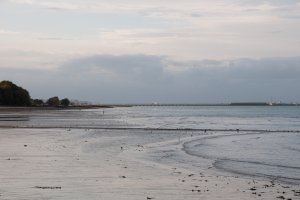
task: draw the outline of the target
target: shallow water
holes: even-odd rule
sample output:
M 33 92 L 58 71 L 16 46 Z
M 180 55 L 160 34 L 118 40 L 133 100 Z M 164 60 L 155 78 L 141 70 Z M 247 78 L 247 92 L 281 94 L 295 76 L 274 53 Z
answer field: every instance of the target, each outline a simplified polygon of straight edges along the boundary
M 133 107 L 108 109 L 57 111 L 28 111 L 10 114 L 8 113 L 1 113 L 0 125 L 30 127 L 61 127 L 112 128 L 145 128 L 176 129 L 180 128 L 199 129 L 228 129 L 253 130 L 251 131 L 240 131 L 240 133 L 224 133 L 220 136 L 216 137 L 217 133 L 213 133 L 213 136 L 205 139 L 195 140 L 190 143 L 186 144 L 184 149 L 186 153 L 194 156 L 195 158 L 199 157 L 210 159 L 214 164 L 214 169 L 232 173 L 274 179 L 293 183 L 300 184 L 300 133 L 279 132 L 284 131 L 300 131 L 300 106 L 284 106 L 280 107 L 268 106 L 250 106 L 246 107 L 238 106 L 234 107 L 226 106 L 174 107 L 153 107 Z M 190 165 L 200 166 L 196 158 L 186 162 L 190 162 Z M 279 131 L 275 133 L 261 130 L 268 130 Z M 191 134 L 190 132 L 182 134 Z
M 139 107 L 115 109 L 111 110 L 113 114 L 118 116 L 118 120 L 125 122 L 128 126 L 137 127 L 170 128 L 220 129 L 229 129 L 252 130 L 251 132 L 235 133 L 225 135 L 208 137 L 205 139 L 195 140 L 190 143 L 185 145 L 185 152 L 196 157 L 206 158 L 211 160 L 215 169 L 228 172 L 235 174 L 259 177 L 282 181 L 300 185 L 300 133 L 280 132 L 280 130 L 287 131 L 300 131 L 300 107 L 289 106 L 285 107 L 249 107 L 205 106 L 203 107 Z M 267 130 L 279 131 L 275 133 L 260 131 Z M 189 164 L 197 166 L 196 160 Z
M 180 107 L 144 107 L 118 108 L 109 110 L 108 113 L 116 116 L 116 119 L 122 122 L 126 122 L 127 125 L 139 127 L 168 128 L 189 128 L 212 129 L 247 129 L 256 130 L 260 129 L 267 130 L 300 130 L 300 106 L 241 106 L 200 106 L 196 107 L 190 106 L 184 106 Z
M 184 151 L 188 154 L 199 157 L 213 160 L 215 169 L 224 170 L 231 173 L 272 179 L 291 183 L 300 184 L 300 133 L 250 133 L 252 134 L 234 135 L 226 135 L 214 137 L 210 137 L 203 139 L 193 141 L 185 145 Z

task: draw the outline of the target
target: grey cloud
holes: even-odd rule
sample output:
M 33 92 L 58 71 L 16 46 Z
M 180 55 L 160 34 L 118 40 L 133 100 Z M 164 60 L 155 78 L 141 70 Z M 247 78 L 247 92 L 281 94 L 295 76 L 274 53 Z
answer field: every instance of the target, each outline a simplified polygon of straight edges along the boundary
M 54 41 L 64 41 L 75 40 L 70 38 L 66 38 L 52 37 L 41 37 L 37 39 L 39 40 Z
M 177 67 L 190 67 L 190 69 L 180 73 L 177 76 L 184 78 L 186 82 L 200 83 L 201 82 L 204 84 L 208 83 L 210 84 L 219 83 L 224 86 L 228 84 L 228 87 L 238 87 L 234 83 L 238 82 L 241 84 L 246 84 L 250 82 L 257 83 L 271 83 L 269 82 L 285 83 L 289 81 L 293 81 L 300 85 L 300 57 L 294 57 L 292 58 L 266 58 L 257 60 L 253 59 L 242 59 L 232 60 L 216 61 L 212 60 L 194 61 L 182 63 L 176 62 L 172 62 L 172 65 Z M 257 85 L 257 89 L 261 86 Z M 231 83 L 234 85 L 229 86 Z
M 156 82 L 160 80 L 164 74 L 163 61 L 163 57 L 156 56 L 136 55 L 124 55 L 120 56 L 108 55 L 97 55 L 88 57 L 74 60 L 65 64 L 61 69 L 64 72 L 81 73 L 85 73 L 87 74 L 91 72 L 101 77 L 103 72 L 107 72 L 113 76 L 111 77 L 118 77 L 120 81 L 125 79 L 134 81 L 138 80 L 142 82 L 140 84 L 152 82 Z
M 299 0 L 238 0 L 236 1 L 240 4 L 255 5 L 260 5 L 266 3 L 278 6 L 291 5 L 295 5 L 300 2 Z
M 47 6 L 43 9 L 54 11 L 66 11 L 69 9 L 59 7 Z
M 295 20 L 299 19 L 299 6 L 296 5 L 300 5 L 300 0 L 289 0 L 285 1 L 279 0 L 266 0 L 262 1 L 258 0 L 237 0 L 236 3 L 237 4 L 241 6 L 246 6 L 244 10 L 245 12 L 254 13 L 266 13 L 266 10 L 258 7 L 255 7 L 264 4 L 269 4 L 274 7 L 269 9 L 270 13 L 271 13 L 276 16 L 287 19 Z M 252 6 L 249 9 L 248 6 Z
M 193 17 L 196 18 L 203 17 L 203 14 L 198 13 L 194 12 L 190 14 L 192 18 Z
M 300 80 L 300 58 L 298 57 L 295 57 L 291 58 L 269 58 L 257 60 L 241 59 L 235 62 L 232 62 L 232 65 L 235 69 L 233 74 L 241 76 L 244 78 L 253 78 L 270 80 L 271 79 L 281 80 L 288 79 L 296 79 Z
M 282 58 L 246 59 L 228 60 L 207 60 L 180 62 L 176 62 L 165 57 L 159 56 L 135 55 L 124 55 L 120 56 L 108 55 L 96 55 L 83 58 L 75 59 L 68 62 L 61 66 L 59 71 L 37 71 L 15 70 L 11 69 L 1 70 L 0 79 L 9 79 L 17 82 L 30 90 L 33 97 L 46 97 L 57 95 L 62 97 L 66 96 L 75 99 L 87 100 L 97 102 L 113 103 L 152 102 L 220 102 L 243 101 L 267 101 L 272 99 L 286 101 L 300 101 L 300 93 L 296 90 L 300 85 L 300 57 Z M 174 71 L 170 70 L 170 65 L 177 68 L 184 68 L 180 71 Z
M 300 15 L 298 14 L 292 15 L 294 14 L 289 14 L 288 15 L 284 15 L 280 16 L 283 18 L 292 19 L 299 20 L 300 19 Z

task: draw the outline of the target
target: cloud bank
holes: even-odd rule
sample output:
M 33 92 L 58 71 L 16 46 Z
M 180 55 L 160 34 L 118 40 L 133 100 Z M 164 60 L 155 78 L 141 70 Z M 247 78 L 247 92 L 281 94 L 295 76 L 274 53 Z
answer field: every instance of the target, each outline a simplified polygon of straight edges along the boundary
M 110 103 L 149 103 L 153 102 L 176 103 L 182 102 L 191 103 L 247 101 L 300 101 L 300 93 L 296 91 L 300 83 L 300 57 L 281 58 L 248 59 L 226 60 L 206 60 L 179 62 L 162 56 L 140 55 L 124 55 L 120 56 L 110 55 L 96 55 L 77 59 L 69 61 L 54 71 L 44 70 L 19 70 L 7 69 L 2 71 L 0 79 L 10 79 L 20 83 L 26 87 L 31 91 L 33 96 L 44 98 L 48 97 L 52 95 L 66 96 L 76 99 L 87 100 L 95 102 Z

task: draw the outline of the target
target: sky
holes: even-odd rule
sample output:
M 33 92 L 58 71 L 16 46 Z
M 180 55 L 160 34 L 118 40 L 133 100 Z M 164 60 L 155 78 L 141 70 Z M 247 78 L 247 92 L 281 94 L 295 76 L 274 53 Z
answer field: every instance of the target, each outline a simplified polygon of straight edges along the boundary
M 27 89 L 33 98 L 46 99 L 53 96 L 65 97 L 97 103 L 222 103 L 248 101 L 269 101 L 300 102 L 300 0 L 142 0 L 112 0 L 108 1 L 98 0 L 0 0 L 0 80 L 10 80 Z

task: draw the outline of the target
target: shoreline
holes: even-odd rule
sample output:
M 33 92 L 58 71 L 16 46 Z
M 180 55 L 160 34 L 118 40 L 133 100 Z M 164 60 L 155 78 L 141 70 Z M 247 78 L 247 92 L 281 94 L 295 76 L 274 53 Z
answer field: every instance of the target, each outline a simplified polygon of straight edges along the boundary
M 48 106 L 30 106 L 26 107 L 20 106 L 0 106 L 0 112 L 3 111 L 11 112 L 16 111 L 36 111 L 40 110 L 44 111 L 51 110 L 75 110 L 92 109 L 102 109 L 111 108 L 115 108 L 115 106 L 103 105 L 84 105 L 82 106 L 69 106 L 65 107 L 61 106 L 56 107 Z
M 111 109 L 102 114 L 102 110 L 71 111 L 65 110 L 50 110 L 17 112 L 13 111 L 3 112 L 0 119 L 0 199 L 14 200 L 19 199 L 29 199 L 33 200 L 46 199 L 96 199 L 114 199 L 137 200 L 141 199 L 186 200 L 206 199 L 213 200 L 224 199 L 228 200 L 277 199 L 300 199 L 300 186 L 243 176 L 230 174 L 215 170 L 212 162 L 186 153 L 183 148 L 189 142 L 206 137 L 231 134 L 235 135 L 247 133 L 247 130 L 235 129 L 220 131 L 212 129 L 158 128 L 133 127 L 132 124 L 128 124 Z M 6 117 L 10 117 L 12 121 L 5 121 Z
M 201 133 L 194 133 L 193 138 L 177 133 L 159 131 L 154 133 L 138 130 L 111 130 L 45 129 L 10 129 L 0 128 L 0 153 L 0 194 L 3 199 L 39 199 L 43 198 L 66 199 L 145 199 L 149 198 L 158 199 L 223 199 L 274 199 L 283 197 L 287 199 L 296 199 L 300 196 L 296 196 L 300 190 L 299 186 L 260 180 L 238 176 L 230 176 L 216 175 L 206 168 L 189 168 L 189 163 L 173 162 L 159 162 L 160 159 L 165 159 L 177 153 L 183 155 L 182 146 L 185 142 L 205 136 Z M 188 156 L 182 158 L 189 160 Z
M 194 151 L 195 147 L 201 145 L 201 146 L 205 145 L 205 141 L 209 141 L 222 138 L 234 138 L 234 141 L 242 138 L 251 136 L 268 137 L 270 133 L 266 132 L 248 132 L 237 134 L 221 134 L 217 132 L 215 134 L 207 136 L 203 136 L 183 143 L 183 148 L 182 149 L 186 154 L 208 160 L 215 160 L 212 164 L 213 168 L 220 172 L 224 175 L 240 176 L 246 178 L 251 178 L 264 181 L 268 180 L 269 181 L 273 181 L 279 183 L 292 185 L 299 186 L 300 184 L 300 178 L 296 178 L 291 176 L 287 177 L 288 173 L 286 171 L 286 176 L 281 176 L 277 174 L 271 174 L 273 175 L 268 174 L 267 170 L 263 173 L 256 172 L 256 174 L 244 170 L 243 171 L 241 167 L 237 169 L 233 167 L 229 168 L 224 166 L 224 163 L 229 162 L 234 163 L 245 164 L 245 166 L 250 165 L 255 165 L 261 168 L 281 168 L 285 170 L 291 169 L 300 170 L 300 167 L 294 166 L 289 166 L 285 164 L 278 164 L 265 162 L 264 160 L 251 160 L 248 155 L 248 159 L 238 158 L 230 158 L 230 154 L 225 156 L 219 156 L 215 154 L 209 155 L 206 153 L 201 153 L 201 151 Z M 273 134 L 281 134 L 284 132 L 272 132 L 272 137 L 277 136 Z M 290 133 L 292 134 L 296 132 Z
M 181 135 L 178 137 L 185 137 L 179 140 L 186 141 L 182 143 L 180 149 L 186 154 L 192 156 L 200 157 L 204 159 L 211 160 L 215 158 L 200 154 L 195 154 L 187 149 L 190 143 L 198 143 L 203 140 L 208 140 L 216 138 L 225 137 L 238 136 L 255 135 L 259 134 L 260 135 L 271 133 L 285 133 L 284 131 L 271 131 L 263 132 L 255 130 L 247 131 L 249 130 L 243 131 L 243 130 L 238 133 L 233 132 L 229 130 L 216 130 L 204 132 L 203 130 L 194 129 L 190 130 L 182 129 L 170 129 L 136 128 L 123 128 L 95 127 L 75 127 L 77 126 L 69 127 L 33 127 L 27 126 L 29 127 L 7 126 L 0 126 L 0 130 L 3 129 L 29 130 L 49 130 L 54 131 L 67 129 L 69 131 L 73 130 L 82 131 L 87 131 L 85 130 L 94 131 L 137 131 L 148 132 L 150 131 L 154 134 L 158 132 L 166 132 L 171 133 L 174 135 Z M 267 175 L 263 176 L 255 176 L 250 174 L 244 173 L 239 173 L 235 171 L 229 171 L 220 167 L 216 167 L 217 163 L 213 163 L 213 167 L 217 169 L 225 172 L 230 174 L 242 176 L 250 178 L 255 178 L 272 180 L 277 182 L 294 185 L 300 185 L 295 183 L 286 181 L 279 180 L 286 177 L 278 177 L 278 180 L 276 180 L 276 177 L 268 177 Z M 192 139 L 187 135 L 189 131 L 193 135 L 198 135 L 199 138 L 195 137 Z M 286 133 L 300 133 L 293 131 L 287 131 Z M 283 165 L 278 167 L 284 167 Z
M 208 129 L 202 128 L 161 128 L 139 127 L 105 127 L 88 125 L 86 126 L 34 126 L 30 125 L 26 126 L 14 125 L 1 125 L 0 123 L 0 128 L 13 129 L 62 129 L 66 128 L 75 129 L 84 129 L 105 130 L 130 130 L 151 131 L 158 131 L 179 132 L 185 132 L 183 131 L 190 132 L 201 132 L 205 133 L 220 132 L 226 132 L 234 134 L 247 133 L 296 133 L 300 133 L 300 130 L 280 130 L 258 129 L 216 129 L 206 128 Z M 5 121 L 5 118 L 10 118 L 10 116 L 0 116 L 0 121 Z M 24 120 L 15 119 L 17 120 L 8 120 L 18 122 Z M 12 117 L 15 118 L 20 118 L 18 117 Z

